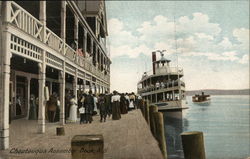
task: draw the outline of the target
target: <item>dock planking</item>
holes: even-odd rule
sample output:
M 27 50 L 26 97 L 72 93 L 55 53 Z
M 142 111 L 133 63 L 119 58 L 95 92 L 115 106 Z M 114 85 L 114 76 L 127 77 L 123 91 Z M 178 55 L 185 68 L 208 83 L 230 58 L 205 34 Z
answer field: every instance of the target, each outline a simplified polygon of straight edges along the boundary
M 13 121 L 10 127 L 10 150 L 0 151 L 0 156 L 5 159 L 8 155 L 10 158 L 31 159 L 35 158 L 38 159 L 50 158 L 57 159 L 67 159 L 71 158 L 70 149 L 70 142 L 74 135 L 103 134 L 104 140 L 104 158 L 107 159 L 163 159 L 157 142 L 152 135 L 148 126 L 140 111 L 141 110 L 134 110 L 125 115 L 122 115 L 122 120 L 113 120 L 109 119 L 104 123 L 99 123 L 99 116 L 95 116 L 93 124 L 85 124 L 73 123 L 64 125 L 65 131 L 65 136 L 56 136 L 56 128 L 60 124 L 52 124 L 50 123 L 46 124 L 46 134 L 37 134 L 36 131 L 37 125 L 36 121 L 32 121 L 21 119 Z M 46 150 L 46 153 L 8 153 L 15 148 L 21 150 Z

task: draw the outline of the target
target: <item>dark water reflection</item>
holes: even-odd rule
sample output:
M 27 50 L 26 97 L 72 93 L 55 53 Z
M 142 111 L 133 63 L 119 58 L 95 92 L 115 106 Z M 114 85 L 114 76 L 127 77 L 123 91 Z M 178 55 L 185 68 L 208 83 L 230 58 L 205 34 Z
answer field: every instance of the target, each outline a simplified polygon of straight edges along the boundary
M 168 154 L 169 158 L 184 158 L 183 155 L 180 134 L 185 131 L 203 131 L 205 139 L 206 159 L 244 159 L 250 156 L 250 130 L 249 123 L 250 125 L 249 116 L 250 111 L 249 104 L 249 96 L 212 96 L 212 103 L 208 106 L 201 106 L 193 104 L 191 100 L 191 97 L 187 97 L 189 109 L 185 110 L 181 113 L 182 112 L 164 112 L 165 132 L 167 147 Z

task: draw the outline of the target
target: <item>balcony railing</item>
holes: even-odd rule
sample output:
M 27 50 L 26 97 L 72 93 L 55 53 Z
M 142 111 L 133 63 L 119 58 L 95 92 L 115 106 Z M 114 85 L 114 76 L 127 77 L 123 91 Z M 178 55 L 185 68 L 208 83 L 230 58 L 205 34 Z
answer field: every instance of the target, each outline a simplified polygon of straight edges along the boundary
M 10 2 L 10 14 L 6 14 L 11 16 L 6 18 L 9 19 L 10 19 L 10 23 L 11 23 L 17 27 L 18 28 L 38 39 L 41 41 L 42 41 L 42 31 L 43 27 L 42 23 L 29 13 L 25 10 L 22 8 L 17 4 L 13 2 Z
M 47 28 L 46 29 L 46 36 L 45 43 L 52 48 L 57 51 L 61 53 L 62 55 L 63 53 L 63 40 L 50 30 Z
M 11 8 L 7 8 L 7 15 L 10 17 L 6 17 L 7 21 L 16 27 L 35 38 L 42 42 L 43 40 L 43 29 L 46 28 L 45 33 L 44 39 L 45 44 L 56 51 L 61 54 L 66 54 L 63 56 L 65 56 L 71 61 L 75 63 L 86 70 L 99 77 L 107 81 L 108 83 L 109 76 L 105 76 L 104 73 L 103 73 L 92 64 L 92 60 L 78 55 L 74 49 L 73 49 L 67 44 L 59 37 L 49 29 L 45 27 L 44 26 L 41 22 L 25 10 L 20 6 L 12 1 L 8 2 Z M 64 49 L 62 48 L 65 47 Z
M 65 56 L 70 60 L 75 62 L 76 58 L 76 54 L 75 50 L 71 48 L 68 44 L 65 44 Z

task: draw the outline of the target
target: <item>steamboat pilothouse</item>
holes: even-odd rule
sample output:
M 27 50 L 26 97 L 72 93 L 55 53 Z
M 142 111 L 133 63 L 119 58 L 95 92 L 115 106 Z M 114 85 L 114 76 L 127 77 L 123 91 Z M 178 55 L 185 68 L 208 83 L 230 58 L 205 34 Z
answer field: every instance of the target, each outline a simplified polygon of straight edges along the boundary
M 173 111 L 177 110 L 181 110 L 187 108 L 186 103 L 185 88 L 185 84 L 183 80 L 183 69 L 179 68 L 178 66 L 176 67 L 170 67 L 170 63 L 171 61 L 165 58 L 163 53 L 165 50 L 161 51 L 157 50 L 158 51 L 152 52 L 152 57 L 153 71 L 150 75 L 149 72 L 144 72 L 144 73 L 140 81 L 139 81 L 137 86 L 138 90 L 137 89 L 139 95 L 141 95 L 143 99 L 148 100 L 149 100 L 150 104 L 152 104 L 157 105 L 159 110 Z M 159 52 L 161 56 L 161 57 L 158 61 L 156 58 L 156 53 Z

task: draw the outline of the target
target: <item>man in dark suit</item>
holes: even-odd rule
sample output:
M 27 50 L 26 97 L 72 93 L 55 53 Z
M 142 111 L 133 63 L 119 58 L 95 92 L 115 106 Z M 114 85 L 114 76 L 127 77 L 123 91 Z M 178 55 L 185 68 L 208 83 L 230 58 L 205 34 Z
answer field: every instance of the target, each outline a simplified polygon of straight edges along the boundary
M 89 122 L 90 124 L 93 120 L 92 115 L 93 114 L 94 106 L 94 99 L 92 93 L 92 91 L 89 91 L 89 93 L 86 97 L 84 101 L 85 109 L 86 113 L 86 117 L 87 123 Z

